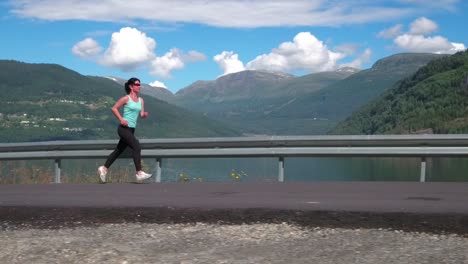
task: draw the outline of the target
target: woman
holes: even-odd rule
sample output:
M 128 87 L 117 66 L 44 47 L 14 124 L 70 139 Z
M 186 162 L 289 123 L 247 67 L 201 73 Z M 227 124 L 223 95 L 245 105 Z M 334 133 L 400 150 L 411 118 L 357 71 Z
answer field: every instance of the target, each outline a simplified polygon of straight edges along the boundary
M 128 96 L 124 96 L 118 100 L 112 108 L 113 114 L 117 117 L 120 122 L 118 129 L 118 134 L 120 139 L 115 149 L 109 156 L 104 166 L 100 166 L 98 169 L 98 174 L 102 183 L 106 183 L 106 176 L 108 169 L 121 153 L 125 150 L 128 145 L 132 150 L 132 155 L 136 170 L 136 177 L 137 181 L 142 181 L 151 177 L 151 174 L 145 173 L 141 168 L 141 150 L 140 143 L 134 135 L 135 129 L 137 123 L 138 115 L 144 118 L 148 117 L 148 112 L 144 112 L 144 103 L 143 98 L 137 97 L 141 89 L 141 83 L 139 79 L 135 78 L 130 78 L 125 84 L 125 90 Z M 123 105 L 123 117 L 120 113 L 119 110 Z

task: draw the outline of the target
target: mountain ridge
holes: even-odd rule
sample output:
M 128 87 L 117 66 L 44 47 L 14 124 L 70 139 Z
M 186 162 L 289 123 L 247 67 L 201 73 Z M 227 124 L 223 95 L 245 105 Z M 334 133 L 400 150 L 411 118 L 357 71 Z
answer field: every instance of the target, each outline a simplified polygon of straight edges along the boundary
M 383 93 L 396 82 L 416 71 L 429 62 L 445 55 L 404 53 L 392 55 L 377 61 L 370 69 L 360 70 L 349 68 L 338 69 L 334 71 L 314 73 L 300 76 L 262 71 L 245 71 L 226 75 L 211 81 L 198 80 L 190 85 L 194 89 L 184 89 L 175 94 L 164 88 L 155 89 L 143 83 L 142 93 L 152 102 L 147 105 L 158 116 L 143 121 L 139 131 L 143 138 L 157 135 L 161 137 L 202 136 L 256 135 L 300 135 L 323 134 L 330 130 L 339 122 L 366 103 Z M 123 84 L 125 80 L 114 77 L 85 76 L 59 65 L 15 63 L 0 61 L 0 80 L 6 80 L 0 86 L 0 91 L 8 88 L 12 78 L 18 79 L 18 88 L 8 93 L 7 99 L 14 105 L 8 109 L 0 107 L 0 117 L 6 135 L 11 138 L 27 137 L 16 131 L 36 130 L 37 139 L 47 138 L 51 134 L 55 138 L 63 139 L 73 134 L 70 138 L 103 138 L 115 136 L 112 126 L 116 122 L 108 110 L 118 97 L 123 96 Z M 22 116 L 22 108 L 41 114 L 42 118 L 31 116 Z M 169 95 L 165 100 L 160 98 L 163 94 L 153 95 L 149 94 L 153 91 L 166 91 Z M 50 71 L 46 74 L 38 74 L 33 70 L 44 66 Z M 23 68 L 20 75 L 9 70 Z M 51 132 L 44 128 L 44 124 L 55 129 Z M 88 99 L 97 94 L 97 100 Z M 64 113 L 68 114 L 68 118 L 60 117 Z M 45 116 L 49 116 L 55 120 L 46 120 Z M 182 100 L 184 92 L 189 95 Z M 42 129 L 34 128 L 37 124 Z M 65 128 L 69 131 L 58 131 Z
M 267 86 L 293 77 L 293 75 L 282 73 L 274 73 L 263 71 L 258 71 L 246 70 L 221 76 L 214 80 L 210 81 L 198 81 L 178 91 L 175 95 L 175 102 L 185 101 L 197 99 L 202 102 L 207 101 L 211 101 L 216 102 L 234 100 L 256 96 L 258 96 L 263 86 Z M 204 97 L 199 96 L 200 93 L 205 93 Z
M 0 136 L 0 142 L 13 142 L 59 140 L 98 139 L 117 138 L 116 129 L 118 122 L 110 110 L 115 101 L 125 94 L 123 87 L 114 81 L 101 77 L 85 76 L 57 64 L 37 64 L 27 63 L 10 60 L 0 60 L 0 90 L 4 104 L 0 104 L 0 125 L 2 132 Z M 186 110 L 150 96 L 145 96 L 145 108 L 150 114 L 149 118 L 139 121 L 137 132 L 140 138 L 169 137 L 191 137 L 240 135 L 237 131 L 222 123 Z
M 402 53 L 393 55 L 378 60 L 371 68 L 361 71 L 335 83 L 320 91 L 305 96 L 299 99 L 296 105 L 291 106 L 284 111 L 289 114 L 297 116 L 309 116 L 314 115 L 319 118 L 325 118 L 339 121 L 368 101 L 373 99 L 385 90 L 393 85 L 397 81 L 415 72 L 415 71 L 429 62 L 444 55 L 432 54 L 426 54 Z
M 189 99 L 180 101 L 176 94 L 175 104 L 193 111 L 198 111 L 209 117 L 228 122 L 246 134 L 294 135 L 313 134 L 324 134 L 353 111 L 374 98 L 391 86 L 397 81 L 409 75 L 430 61 L 443 55 L 427 54 L 401 53 L 380 59 L 369 69 L 357 71 L 349 71 L 349 68 L 330 72 L 323 72 L 315 73 L 257 86 L 256 93 L 245 93 L 251 96 L 241 96 L 226 98 L 213 96 L 210 92 L 217 91 L 216 87 L 213 87 L 214 82 L 208 82 L 211 86 L 202 87 L 205 91 L 199 94 L 193 93 Z M 199 85 L 207 84 L 202 81 Z
M 385 134 L 440 133 L 468 133 L 468 50 L 432 61 L 412 75 L 402 80 L 375 100 L 366 105 L 338 125 L 331 133 L 336 134 Z
M 143 94 L 148 95 L 161 100 L 169 102 L 174 99 L 174 94 L 168 89 L 164 87 L 162 87 L 152 86 L 148 84 L 142 83 L 141 90 L 140 92 Z M 95 76 L 109 79 L 123 86 L 126 82 L 128 80 L 117 77 L 109 76 Z

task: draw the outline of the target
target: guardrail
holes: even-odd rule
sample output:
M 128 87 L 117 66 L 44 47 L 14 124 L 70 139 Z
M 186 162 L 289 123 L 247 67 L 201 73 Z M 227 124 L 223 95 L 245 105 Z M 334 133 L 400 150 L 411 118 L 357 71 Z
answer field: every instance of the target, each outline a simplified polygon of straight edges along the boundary
M 435 157 L 468 156 L 468 135 L 397 135 L 347 136 L 283 136 L 249 137 L 206 138 L 144 139 L 140 141 L 142 148 L 142 157 L 156 159 L 155 175 L 156 182 L 161 182 L 161 161 L 166 158 L 195 158 L 238 157 L 278 157 L 278 181 L 284 182 L 284 159 L 288 157 L 415 157 L 421 158 L 420 175 L 420 182 L 425 182 L 426 176 L 426 157 Z M 88 140 L 86 141 L 57 141 L 22 143 L 8 143 L 0 144 L 0 160 L 15 160 L 50 159 L 54 160 L 55 183 L 61 183 L 61 159 L 98 158 L 105 158 L 110 154 L 117 144 L 117 140 Z

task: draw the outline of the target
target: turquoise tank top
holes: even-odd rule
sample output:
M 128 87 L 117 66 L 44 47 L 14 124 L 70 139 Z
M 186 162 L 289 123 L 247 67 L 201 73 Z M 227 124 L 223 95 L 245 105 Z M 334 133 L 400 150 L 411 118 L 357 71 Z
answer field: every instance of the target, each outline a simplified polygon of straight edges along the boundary
M 133 128 L 135 128 L 137 123 L 138 116 L 140 113 L 142 107 L 141 106 L 141 100 L 142 99 L 138 98 L 138 102 L 134 102 L 128 94 L 129 99 L 127 103 L 124 105 L 123 114 L 123 119 L 127 120 L 128 122 L 128 127 Z

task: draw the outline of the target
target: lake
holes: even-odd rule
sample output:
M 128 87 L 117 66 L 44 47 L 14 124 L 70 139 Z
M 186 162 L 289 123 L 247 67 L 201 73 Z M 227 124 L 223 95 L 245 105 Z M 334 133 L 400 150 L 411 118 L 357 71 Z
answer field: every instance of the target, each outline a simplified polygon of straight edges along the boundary
M 284 181 L 419 181 L 420 173 L 420 158 L 368 158 L 364 157 L 342 158 L 285 158 L 284 165 Z M 162 182 L 229 181 L 255 181 L 274 182 L 278 180 L 278 159 L 274 158 L 206 158 L 202 159 L 164 159 L 162 163 L 162 173 L 161 178 Z M 53 182 L 54 176 L 54 166 L 53 161 L 47 160 L 37 161 L 0 161 L 0 184 L 46 183 Z M 449 182 L 468 181 L 468 158 L 427 158 L 426 181 L 445 181 Z M 97 182 L 96 170 L 105 160 L 88 159 L 90 160 L 62 160 L 62 183 L 72 183 Z M 129 182 L 134 181 L 135 168 L 131 159 L 118 159 L 112 166 L 109 171 L 108 177 L 111 182 Z M 143 169 L 154 173 L 155 159 L 143 158 Z

